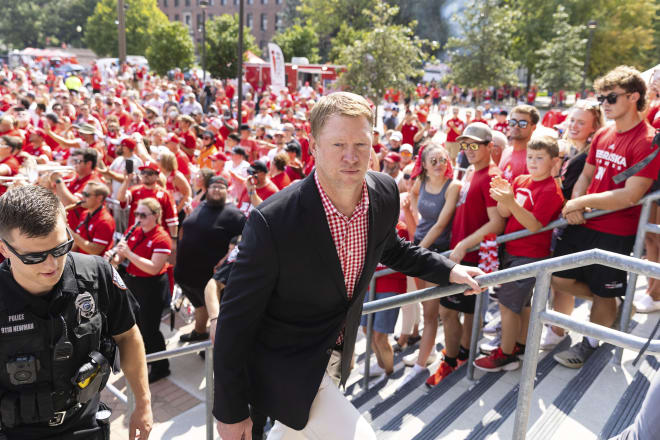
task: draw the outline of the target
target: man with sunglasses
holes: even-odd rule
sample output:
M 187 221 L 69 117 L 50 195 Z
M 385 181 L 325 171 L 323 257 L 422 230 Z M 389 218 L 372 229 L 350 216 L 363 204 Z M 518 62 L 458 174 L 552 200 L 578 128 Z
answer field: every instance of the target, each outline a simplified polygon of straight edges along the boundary
M 135 211 L 140 200 L 148 198 L 155 198 L 161 206 L 162 212 L 162 226 L 168 230 L 174 246 L 177 238 L 179 221 L 173 197 L 165 188 L 161 187 L 158 183 L 160 168 L 155 161 L 149 161 L 139 168 L 141 184 L 133 186 L 129 190 L 129 184 L 135 178 L 133 173 L 128 174 L 119 189 L 117 199 L 124 207 L 126 203 L 130 206 L 128 226 L 135 224 Z
M 511 110 L 511 115 L 508 121 L 509 130 L 510 146 L 503 151 L 499 164 L 503 177 L 511 183 L 518 175 L 528 174 L 526 162 L 527 149 L 527 145 L 532 136 L 540 117 L 538 110 L 534 107 L 530 105 L 520 105 Z
M 110 192 L 107 186 L 94 181 L 89 181 L 82 192 L 81 208 L 85 209 L 82 220 L 72 234 L 74 239 L 75 245 L 74 250 L 81 253 L 95 255 L 101 255 L 112 247 L 115 230 L 115 220 L 105 206 L 105 200 L 109 196 Z
M 566 203 L 562 213 L 570 224 L 560 236 L 555 249 L 555 257 L 596 248 L 627 255 L 632 251 L 640 215 L 641 207 L 635 205 L 648 191 L 660 170 L 660 156 L 657 145 L 653 145 L 654 129 L 640 116 L 646 105 L 646 85 L 638 70 L 627 66 L 619 66 L 594 82 L 594 87 L 599 94 L 597 98 L 607 118 L 613 120 L 614 124 L 601 129 L 594 135 L 584 169 L 574 187 L 571 200 Z M 593 300 L 590 317 L 591 322 L 608 327 L 613 326 L 617 313 L 616 297 L 625 295 L 627 280 L 627 272 L 596 265 L 554 273 L 552 280 L 554 290 Z M 568 368 L 580 368 L 598 346 L 598 340 L 586 337 L 568 350 L 554 355 L 555 360 Z M 585 221 L 583 214 L 591 209 L 610 210 L 617 212 Z
M 117 273 L 102 259 L 70 252 L 75 242 L 66 224 L 63 206 L 50 190 L 36 186 L 22 186 L 11 189 L 0 198 L 0 253 L 8 259 L 0 265 L 0 354 L 5 364 L 0 370 L 0 437 L 27 439 L 74 439 L 109 440 L 109 422 L 103 411 L 108 407 L 100 403 L 100 391 L 104 387 L 115 359 L 115 342 L 121 356 L 121 368 L 136 397 L 136 410 L 129 421 L 129 434 L 133 439 L 139 430 L 139 438 L 148 438 L 153 422 L 143 342 L 135 322 L 135 301 Z

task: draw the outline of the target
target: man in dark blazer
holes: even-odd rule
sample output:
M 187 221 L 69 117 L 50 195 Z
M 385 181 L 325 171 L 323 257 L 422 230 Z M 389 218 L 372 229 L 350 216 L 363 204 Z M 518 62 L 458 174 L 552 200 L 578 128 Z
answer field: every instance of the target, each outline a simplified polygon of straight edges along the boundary
M 214 355 L 215 389 L 214 414 L 219 421 L 217 429 L 224 440 L 251 439 L 248 403 L 278 420 L 268 439 L 376 439 L 373 430 L 341 393 L 336 382 L 345 383 L 349 373 L 365 292 L 379 262 L 403 273 L 441 285 L 451 282 L 469 285 L 473 292 L 482 291 L 472 277 L 482 273 L 479 269 L 456 265 L 444 257 L 400 239 L 395 230 L 400 211 L 399 194 L 395 181 L 382 173 L 367 172 L 371 150 L 373 112 L 365 99 L 352 93 L 338 92 L 322 98 L 312 110 L 310 150 L 315 158 L 316 170 L 311 175 L 277 193 L 250 213 L 239 248 L 239 252 L 222 299 L 216 333 Z

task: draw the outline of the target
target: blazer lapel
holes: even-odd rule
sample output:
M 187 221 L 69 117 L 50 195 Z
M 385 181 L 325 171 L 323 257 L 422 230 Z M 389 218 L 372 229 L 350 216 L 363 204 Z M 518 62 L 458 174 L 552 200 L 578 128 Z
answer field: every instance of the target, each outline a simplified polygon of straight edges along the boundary
M 345 300 L 347 297 L 347 293 L 340 261 L 337 252 L 335 244 L 332 238 L 324 208 L 314 178 L 314 173 L 311 173 L 302 183 L 300 193 L 300 205 L 303 209 L 302 221 L 309 237 L 309 243 L 312 244 L 323 263 L 323 267 L 327 268 L 336 284 L 338 289 L 337 291 Z

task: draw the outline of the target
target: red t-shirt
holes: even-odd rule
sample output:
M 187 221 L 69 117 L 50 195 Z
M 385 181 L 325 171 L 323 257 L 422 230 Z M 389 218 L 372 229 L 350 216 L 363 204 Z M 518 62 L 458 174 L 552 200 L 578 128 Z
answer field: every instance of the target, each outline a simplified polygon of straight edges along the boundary
M 557 218 L 561 212 L 564 200 L 561 190 L 554 178 L 550 177 L 541 181 L 534 181 L 531 175 L 521 175 L 514 179 L 513 188 L 516 200 L 523 208 L 532 213 L 537 220 L 544 226 Z M 550 247 L 552 235 L 552 231 L 550 230 L 520 239 L 505 243 L 506 250 L 510 255 L 533 258 L 544 258 L 550 256 Z M 525 229 L 512 214 L 508 220 L 505 230 L 505 234 Z
M 407 281 L 406 276 L 402 273 L 398 272 L 392 274 L 383 276 L 376 279 L 376 285 L 375 287 L 376 293 L 406 293 L 407 289 Z M 409 236 L 406 224 L 400 220 L 396 227 L 399 237 L 409 240 Z M 376 268 L 376 272 L 387 269 L 387 267 L 379 263 Z
M 182 139 L 184 140 L 184 144 L 185 148 L 192 149 L 193 153 L 197 146 L 196 137 L 190 130 L 182 134 Z M 191 161 L 195 157 L 190 155 L 186 152 L 184 152 Z
M 134 213 L 140 200 L 151 197 L 156 198 L 161 206 L 162 214 L 161 224 L 165 229 L 169 226 L 178 226 L 178 216 L 172 195 L 161 187 L 157 186 L 149 188 L 141 184 L 135 186 L 129 190 L 131 197 L 131 201 L 129 217 L 129 225 L 133 225 L 135 221 Z
M 408 143 L 406 144 L 414 145 L 414 138 L 415 134 L 420 130 L 416 125 L 412 124 L 403 124 L 401 129 L 402 137 L 402 144 Z
M 514 150 L 513 147 L 508 147 L 502 152 L 502 156 L 499 164 L 499 168 L 502 172 L 502 177 L 511 183 L 517 177 L 524 174 L 528 174 L 526 162 L 526 156 L 527 152 L 526 149 L 520 150 Z
M 137 228 L 128 241 L 128 247 L 137 255 L 150 260 L 155 253 L 171 254 L 171 240 L 167 231 L 162 226 L 158 225 L 154 228 L 145 234 L 141 227 Z M 161 275 L 167 271 L 167 265 L 166 263 L 157 275 L 151 275 L 143 271 L 132 263 L 130 263 L 127 269 L 127 273 L 139 277 L 149 277 Z
M 264 201 L 271 196 L 279 191 L 278 187 L 271 181 L 273 180 L 268 180 L 265 186 L 261 188 L 256 188 L 256 193 L 261 200 Z M 250 208 L 251 204 L 249 194 L 248 196 L 247 188 L 244 188 L 237 202 L 237 205 L 242 212 L 248 212 Z
M 75 231 L 86 240 L 105 246 L 104 250 L 99 254 L 101 255 L 111 248 L 113 244 L 113 237 L 115 230 L 115 222 L 112 216 L 104 206 L 97 213 L 91 213 L 86 209 L 81 217 L 82 219 Z M 85 254 L 88 253 L 79 247 L 78 252 Z M 86 218 L 89 214 L 93 214 L 90 219 Z
M 275 176 L 271 177 L 271 181 L 276 185 L 279 190 L 283 189 L 291 183 L 291 180 L 286 172 L 281 172 Z
M 191 174 L 190 167 L 190 160 L 187 154 L 180 150 L 179 149 L 175 155 L 177 162 L 177 167 L 180 172 L 189 180 Z
M 507 122 L 506 121 L 504 122 L 500 122 L 496 123 L 493 127 L 494 130 L 501 132 L 506 135 L 508 136 L 509 127 Z
M 489 125 L 487 120 L 486 120 L 482 118 L 476 119 L 476 118 L 472 120 L 471 119 L 471 123 L 479 122 L 484 124 Z
M 15 156 L 11 155 L 0 161 L 0 165 L 4 164 L 10 168 L 10 172 L 9 176 L 15 176 L 19 172 L 20 165 L 18 161 Z M 7 186 L 0 183 L 0 195 L 4 194 L 8 188 Z
M 246 140 L 241 139 L 239 143 L 239 146 L 243 147 L 248 155 L 250 162 L 251 162 L 257 159 L 257 157 L 256 157 L 258 153 L 257 151 L 258 147 L 257 143 L 252 139 L 244 139 Z
M 446 139 L 447 142 L 456 142 L 457 137 L 461 134 L 465 126 L 465 122 L 459 118 L 452 118 L 447 121 L 447 125 L 449 128 Z M 449 125 L 450 122 L 453 123 L 456 128 L 461 133 L 456 133 Z
M 646 121 L 642 121 L 632 129 L 618 134 L 614 125 L 603 128 L 595 134 L 592 143 L 586 162 L 596 167 L 593 178 L 587 190 L 587 194 L 600 193 L 625 187 L 625 181 L 619 184 L 615 184 L 612 178 L 619 173 L 647 157 L 653 151 L 652 142 L 655 131 Z M 623 236 L 636 235 L 641 208 L 637 206 L 588 220 L 585 226 L 598 231 Z M 660 169 L 660 153 L 653 160 L 634 176 L 657 179 Z
M 473 173 L 468 177 L 469 181 L 466 181 L 462 187 L 456 207 L 452 228 L 450 248 L 453 249 L 459 242 L 473 233 L 489 221 L 487 210 L 488 207 L 494 207 L 498 204 L 491 197 L 489 193 L 490 189 L 490 181 L 493 176 L 500 174 L 499 170 L 493 163 L 491 165 Z M 463 261 L 470 263 L 478 263 L 479 259 L 478 252 L 474 251 L 466 254 Z

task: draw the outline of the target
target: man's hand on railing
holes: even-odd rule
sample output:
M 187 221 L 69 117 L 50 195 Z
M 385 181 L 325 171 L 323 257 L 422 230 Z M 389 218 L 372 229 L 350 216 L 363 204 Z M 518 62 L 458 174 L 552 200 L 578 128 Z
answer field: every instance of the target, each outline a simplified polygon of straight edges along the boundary
M 449 280 L 451 283 L 468 285 L 471 289 L 466 291 L 465 294 L 468 295 L 480 293 L 487 289 L 484 287 L 480 287 L 477 281 L 472 278 L 485 274 L 482 270 L 476 267 L 465 266 L 458 264 L 452 268 L 449 276 Z

